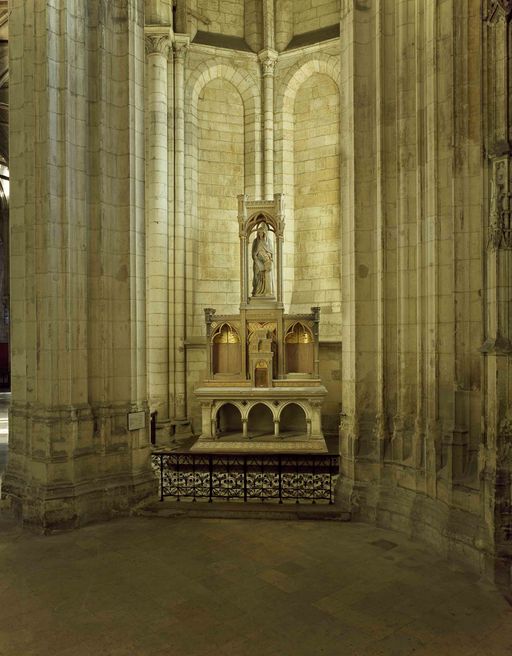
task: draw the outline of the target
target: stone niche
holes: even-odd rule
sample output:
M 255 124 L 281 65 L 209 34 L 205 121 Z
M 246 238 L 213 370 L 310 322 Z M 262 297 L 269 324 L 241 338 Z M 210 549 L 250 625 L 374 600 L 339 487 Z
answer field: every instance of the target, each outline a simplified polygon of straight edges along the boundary
M 239 217 L 241 298 L 239 315 L 217 315 L 215 308 L 205 308 L 207 344 L 207 378 L 195 391 L 202 408 L 202 432 L 192 451 L 226 450 L 270 452 L 274 451 L 327 452 L 321 425 L 321 407 L 327 392 L 319 376 L 319 332 L 320 308 L 313 307 L 310 314 L 285 315 L 282 297 L 282 257 L 285 221 L 283 194 L 276 194 L 273 201 L 249 201 L 246 195 L 239 196 Z

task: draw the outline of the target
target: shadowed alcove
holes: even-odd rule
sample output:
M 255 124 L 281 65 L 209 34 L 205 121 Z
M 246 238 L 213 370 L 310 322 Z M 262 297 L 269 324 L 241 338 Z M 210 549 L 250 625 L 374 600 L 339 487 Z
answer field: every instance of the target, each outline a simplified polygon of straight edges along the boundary
M 225 403 L 219 409 L 217 415 L 217 434 L 223 436 L 227 436 L 242 433 L 242 422 L 240 410 L 234 405 L 230 403 Z
M 308 433 L 306 415 L 302 407 L 296 403 L 290 403 L 282 409 L 280 416 L 280 434 L 282 435 L 287 433 L 290 434 L 304 435 Z
M 248 430 L 250 436 L 261 435 L 272 435 L 274 432 L 274 422 L 272 412 L 268 406 L 262 403 L 258 403 L 251 408 L 248 417 Z

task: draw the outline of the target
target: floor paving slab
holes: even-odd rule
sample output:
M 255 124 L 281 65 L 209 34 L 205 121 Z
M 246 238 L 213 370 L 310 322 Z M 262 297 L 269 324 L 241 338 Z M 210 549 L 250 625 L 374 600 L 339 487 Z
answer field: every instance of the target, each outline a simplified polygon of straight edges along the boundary
M 0 656 L 217 656 L 228 654 L 235 656 L 414 656 L 510 656 L 512 652 L 512 608 L 494 587 L 451 565 L 400 534 L 353 522 L 240 520 L 184 518 L 158 520 L 146 517 L 134 517 L 49 536 L 37 536 L 23 530 L 8 519 L 0 518 Z

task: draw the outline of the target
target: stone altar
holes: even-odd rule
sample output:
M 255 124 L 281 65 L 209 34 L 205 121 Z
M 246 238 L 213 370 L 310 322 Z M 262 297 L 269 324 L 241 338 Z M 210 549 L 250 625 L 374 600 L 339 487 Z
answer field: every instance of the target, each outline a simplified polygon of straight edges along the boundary
M 289 315 L 284 313 L 282 282 L 282 261 L 284 230 L 284 196 L 277 193 L 272 201 L 249 201 L 246 195 L 238 196 L 241 296 L 239 315 L 217 315 L 215 308 L 205 308 L 207 351 L 207 378 L 195 392 L 202 406 L 202 431 L 199 439 L 192 447 L 192 451 L 254 451 L 263 452 L 282 451 L 314 453 L 327 452 L 321 425 L 321 407 L 327 392 L 319 377 L 319 332 L 320 308 L 312 307 L 311 314 Z

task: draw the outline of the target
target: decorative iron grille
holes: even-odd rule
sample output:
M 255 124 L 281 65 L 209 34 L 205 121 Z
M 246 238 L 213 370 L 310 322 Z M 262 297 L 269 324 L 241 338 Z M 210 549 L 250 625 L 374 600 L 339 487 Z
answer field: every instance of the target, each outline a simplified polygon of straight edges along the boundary
M 160 500 L 169 497 L 179 500 L 212 500 L 252 502 L 334 503 L 334 489 L 339 470 L 339 456 L 326 454 L 274 454 L 270 455 L 254 454 L 206 454 L 153 452 L 152 457 L 153 468 L 159 479 Z

